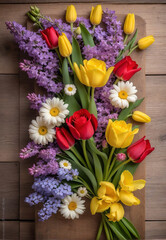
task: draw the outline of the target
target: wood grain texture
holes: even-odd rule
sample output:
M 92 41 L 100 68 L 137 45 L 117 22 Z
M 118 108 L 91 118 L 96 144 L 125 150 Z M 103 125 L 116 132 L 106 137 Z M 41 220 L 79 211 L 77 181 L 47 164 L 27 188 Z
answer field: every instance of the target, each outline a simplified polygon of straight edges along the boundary
M 35 226 L 34 222 L 20 222 L 20 240 L 35 240 Z
M 2 163 L 1 161 L 0 166 L 0 212 L 0 219 L 4 220 L 9 219 L 18 219 L 19 217 L 19 163 Z
M 1 221 L 0 224 L 0 239 L 3 240 L 19 240 L 19 221 Z
M 1 104 L 0 113 L 1 125 L 0 146 L 0 161 L 18 161 L 19 159 L 18 150 L 19 152 L 19 98 L 19 78 L 16 74 L 15 76 L 9 75 L 8 76 L 4 75 L 0 75 L 0 88 Z
M 146 239 L 147 239 L 154 240 L 152 239 L 157 240 L 166 239 L 166 221 L 150 221 L 148 222 L 147 220 L 146 225 Z
M 166 55 L 163 54 L 166 50 L 165 40 L 166 36 L 165 26 L 166 22 L 166 5 L 162 4 L 155 4 L 157 5 L 149 4 L 122 4 L 118 5 L 114 4 L 109 5 L 105 3 L 102 3 L 104 10 L 108 7 L 115 11 L 119 14 L 126 14 L 129 12 L 133 12 L 138 15 L 142 17 L 146 22 L 147 28 L 147 35 L 153 34 L 156 40 L 152 46 L 146 50 L 146 74 L 166 74 L 165 61 L 166 63 Z M 0 42 L 0 48 L 1 52 L 0 61 L 0 73 L 18 73 L 18 58 L 19 54 L 16 45 L 12 39 L 12 37 L 7 29 L 3 23 L 1 29 Z M 25 25 L 26 18 L 25 14 L 29 9 L 30 5 L 26 4 L 10 4 L 10 12 L 9 10 L 9 5 L 1 4 L 0 13 L 0 22 L 4 23 L 5 21 L 9 20 L 18 22 Z M 51 5 L 51 3 L 46 5 L 44 4 L 37 4 L 43 14 L 49 11 L 52 16 L 57 14 L 61 17 L 68 4 L 67 3 L 61 4 L 56 3 Z M 78 8 L 78 3 L 76 3 L 77 12 L 79 16 L 88 15 L 93 4 L 91 3 L 83 3 L 80 11 Z M 4 63 L 8 62 L 8 64 Z M 137 22 L 136 25 L 137 28 Z
M 46 222 L 43 223 L 38 221 L 38 218 L 36 218 L 36 240 L 58 239 L 59 240 L 76 240 L 79 236 L 79 240 L 84 240 L 84 239 L 88 240 L 95 239 L 96 234 L 99 223 L 98 218 L 100 215 L 94 219 L 91 215 L 89 209 L 89 205 L 87 202 L 87 207 L 86 209 L 87 213 L 80 217 L 79 222 L 78 220 L 72 221 L 66 221 L 60 216 L 55 216 L 50 219 Z M 141 204 L 139 206 L 125 207 L 125 215 L 128 219 L 132 221 L 135 226 L 140 234 L 141 238 L 144 238 L 145 234 L 145 191 L 144 189 L 140 191 L 137 191 L 135 195 L 141 200 Z M 133 58 L 138 64 L 142 69 L 142 70 L 133 76 L 132 80 L 134 84 L 138 90 L 138 95 L 137 93 L 139 99 L 145 96 L 145 52 L 136 51 L 133 56 Z M 136 15 L 136 20 L 138 28 L 139 28 L 140 36 L 144 36 L 146 34 L 145 21 L 140 17 Z M 145 162 L 143 162 L 138 168 L 135 175 L 135 179 L 145 179 Z M 134 140 L 136 141 L 140 138 L 145 135 L 145 126 L 141 124 L 139 134 L 137 134 Z M 145 101 L 139 106 L 139 110 L 145 111 Z M 118 15 L 118 18 L 123 22 L 126 15 Z M 52 17 L 51 13 L 47 11 L 47 15 Z M 70 230 L 70 234 L 65 234 L 68 232 L 68 227 Z M 104 235 L 102 239 L 105 239 Z
M 79 0 L 81 1 L 75 0 L 73 1 L 69 0 L 64 0 L 60 1 L 56 0 L 1 0 L 1 3 L 10 4 L 8 3 L 24 4 L 28 3 L 32 4 L 33 3 L 58 3 L 62 2 L 65 3 L 69 3 L 70 5 L 71 1 L 73 3 L 95 3 L 98 1 L 94 0 Z M 113 4 L 111 3 L 122 4 L 153 4 L 158 3 L 156 4 L 162 3 L 166 3 L 166 0 L 102 0 L 98 2 L 102 3 L 106 3 Z

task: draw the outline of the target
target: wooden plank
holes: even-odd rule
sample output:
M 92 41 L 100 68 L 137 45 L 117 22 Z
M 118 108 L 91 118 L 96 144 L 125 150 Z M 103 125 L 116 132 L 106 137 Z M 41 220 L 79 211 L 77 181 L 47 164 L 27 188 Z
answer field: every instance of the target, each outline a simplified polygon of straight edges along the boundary
M 0 161 L 18 161 L 19 143 L 18 139 L 19 129 L 19 79 L 18 75 L 13 75 L 15 76 L 10 75 L 6 76 L 7 75 L 0 75 L 0 85 L 1 107 L 0 111 L 1 125 L 0 146 Z
M 0 239 L 3 240 L 19 240 L 19 222 L 17 221 L 1 221 L 0 224 Z
M 154 239 L 157 240 L 166 239 L 166 221 L 147 221 L 146 224 L 146 239 L 150 239 L 150 240 Z
M 89 204 L 87 203 L 86 213 L 82 216 L 81 216 L 79 220 L 71 221 L 67 221 L 59 215 L 53 217 L 47 221 L 43 223 L 38 221 L 36 217 L 36 240 L 43 240 L 50 239 L 48 240 L 56 239 L 60 240 L 62 239 L 75 240 L 79 238 L 80 240 L 84 239 L 89 240 L 94 239 L 96 234 L 97 229 L 100 215 L 94 219 L 91 215 L 89 208 Z M 125 216 L 131 220 L 138 230 L 142 238 L 144 238 L 145 232 L 145 191 L 144 189 L 140 191 L 137 191 L 135 195 L 141 200 L 141 204 L 138 206 L 126 207 Z M 133 56 L 133 58 L 138 64 L 143 69 L 133 76 L 132 80 L 134 84 L 138 90 L 138 98 L 141 98 L 145 96 L 145 56 L 144 52 L 137 51 Z M 136 15 L 136 21 L 140 31 L 140 36 L 144 36 L 146 32 L 145 29 L 145 24 L 144 20 L 140 17 Z M 135 179 L 145 179 L 145 161 L 139 167 L 135 175 Z M 139 134 L 136 135 L 135 141 L 137 140 L 145 134 L 145 129 L 143 124 L 140 128 Z M 143 102 L 139 108 L 139 110 L 145 111 L 145 102 Z M 123 15 L 119 15 L 118 18 L 123 20 L 125 16 Z M 46 15 L 52 16 L 48 10 Z M 86 228 L 90 225 L 91 231 Z M 70 230 L 69 234 L 68 226 Z M 80 7 L 78 11 L 82 8 Z M 105 239 L 103 235 L 103 239 Z M 110 10 L 110 4 L 109 7 Z
M 33 222 L 20 222 L 20 240 L 35 240 L 35 223 Z
M 166 34 L 165 28 L 166 18 L 166 5 L 162 4 L 155 4 L 157 5 L 149 4 L 146 5 L 142 4 L 119 4 L 121 5 L 112 4 L 110 8 L 120 14 L 126 14 L 129 12 L 133 12 L 138 15 L 145 19 L 147 27 L 147 35 L 153 34 L 156 40 L 154 44 L 150 48 L 146 50 L 146 74 L 166 74 L 165 61 L 166 63 L 166 55 L 162 53 L 166 52 L 166 46 L 165 42 Z M 1 52 L 0 61 L 0 73 L 18 73 L 18 52 L 16 47 L 9 32 L 6 28 L 4 24 L 1 24 L 0 47 Z M 25 24 L 26 19 L 25 14 L 29 9 L 29 4 L 10 4 L 10 11 L 8 11 L 9 5 L 5 4 L 1 4 L 0 13 L 0 22 L 4 23 L 6 20 L 16 21 L 20 23 Z M 47 14 L 45 13 L 48 12 L 52 15 L 58 14 L 60 16 L 64 15 L 67 4 L 68 3 L 60 4 L 57 3 L 53 4 L 37 4 L 43 14 Z M 81 9 L 78 8 L 78 3 L 75 3 L 76 9 L 77 7 L 78 16 L 82 16 L 86 14 L 87 18 L 93 4 L 83 3 Z M 103 2 L 103 8 L 106 9 L 109 5 Z
M 162 4 L 166 3 L 166 0 L 101 0 L 100 3 L 107 3 L 126 4 L 157 4 L 162 3 Z M 28 4 L 37 3 L 59 3 L 59 1 L 57 0 L 5 0 L 1 0 L 1 3 L 10 4 L 14 3 L 17 4 L 23 4 L 30 3 Z M 96 3 L 96 0 L 80 0 L 79 2 L 82 3 Z M 61 2 L 66 3 L 71 3 L 71 0 L 64 0 Z M 77 0 L 76 0 L 72 2 L 78 2 Z
M 166 121 L 165 123 L 166 115 L 166 104 L 165 106 L 166 98 L 165 90 L 166 88 L 166 76 L 150 76 L 146 78 L 147 86 L 146 90 L 147 94 L 146 96 L 147 104 L 147 110 L 146 112 L 150 115 L 152 119 L 151 123 L 146 125 L 147 137 L 151 140 L 152 145 L 156 147 L 155 151 L 149 156 L 147 157 L 146 162 L 146 178 L 147 182 L 146 191 L 146 220 L 166 220 L 166 188 L 165 190 L 166 180 L 165 176 L 166 168 L 166 163 L 165 165 L 166 157 L 166 150 L 165 146 L 166 142 Z
M 0 211 L 0 219 L 4 220 L 7 219 L 18 219 L 19 217 L 19 163 L 2 163 L 1 161 L 0 166 L 0 187 L 1 185 L 0 192 L 0 206 L 1 204 Z

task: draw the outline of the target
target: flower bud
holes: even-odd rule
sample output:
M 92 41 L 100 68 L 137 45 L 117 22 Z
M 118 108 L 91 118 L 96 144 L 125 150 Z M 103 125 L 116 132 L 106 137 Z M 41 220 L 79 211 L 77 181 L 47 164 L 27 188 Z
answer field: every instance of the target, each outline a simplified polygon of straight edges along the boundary
M 39 14 L 34 11 L 32 10 L 31 9 L 30 14 L 33 15 L 35 17 L 39 16 L 37 15 Z
M 102 17 L 102 6 L 101 5 L 97 5 L 94 9 L 93 5 L 92 8 L 90 16 L 90 21 L 92 24 L 93 25 L 99 25 L 101 21 Z
M 43 37 L 43 38 L 46 42 L 48 46 L 50 49 L 54 49 L 58 47 L 58 41 L 59 35 L 57 31 L 52 27 L 50 27 L 46 29 L 41 31 L 41 33 Z
M 135 15 L 130 13 L 126 16 L 126 17 L 124 25 L 124 30 L 125 34 L 128 34 L 129 35 L 133 33 L 135 28 Z
M 151 45 L 155 40 L 153 36 L 151 35 L 143 38 L 142 38 L 138 41 L 138 45 L 139 49 L 143 50 L 144 49 L 145 49 Z
M 78 27 L 75 29 L 75 33 L 78 35 L 82 34 L 81 33 L 81 29 L 82 28 Z
M 72 47 L 70 42 L 67 37 L 65 33 L 62 33 L 61 37 L 60 35 L 59 38 L 58 43 L 60 54 L 64 57 L 69 57 L 71 55 L 72 51 Z
M 27 12 L 27 15 L 32 22 L 36 22 L 36 18 L 33 16 L 32 16 L 30 12 Z
M 66 21 L 69 23 L 74 23 L 76 21 L 77 17 L 77 13 L 74 5 L 71 5 L 67 7 L 66 14 Z
M 34 8 L 35 12 L 39 14 L 40 13 L 40 9 L 39 8 L 35 6 Z
M 116 155 L 116 159 L 120 161 L 124 161 L 126 158 L 126 154 L 124 153 L 119 153 Z
M 66 150 L 70 149 L 73 145 L 74 147 L 75 141 L 75 140 L 71 134 L 63 127 L 59 128 L 60 127 L 56 127 L 56 137 L 57 143 L 62 150 Z
M 104 140 L 103 139 L 102 144 L 103 149 L 107 148 L 108 146 L 108 144 L 106 140 Z
M 134 111 L 132 115 L 132 119 L 138 122 L 142 122 L 146 123 L 151 122 L 151 118 L 147 115 L 144 113 L 140 111 Z

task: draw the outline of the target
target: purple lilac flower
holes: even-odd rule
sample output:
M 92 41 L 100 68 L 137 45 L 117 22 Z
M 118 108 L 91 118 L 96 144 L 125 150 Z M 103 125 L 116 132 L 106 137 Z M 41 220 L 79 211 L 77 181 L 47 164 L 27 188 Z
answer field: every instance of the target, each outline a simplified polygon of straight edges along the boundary
M 52 147 L 45 149 L 41 149 L 38 155 L 38 158 L 40 158 L 45 161 L 47 162 L 51 160 L 54 160 L 57 154 L 59 154 L 61 152 L 59 148 L 57 147 Z
M 61 200 L 57 200 L 57 199 L 53 197 L 49 197 L 48 199 L 43 205 L 42 209 L 38 212 L 39 220 L 43 221 L 46 220 L 51 217 L 53 213 L 56 214 L 61 205 Z
M 43 102 L 44 103 L 46 101 L 46 97 L 45 95 L 41 96 L 40 94 L 33 93 L 29 93 L 27 97 L 27 98 L 30 102 L 30 106 L 31 108 L 37 110 L 38 112 L 41 107 Z
M 21 149 L 20 158 L 25 159 L 29 158 L 36 155 L 37 153 L 38 155 L 40 148 L 41 150 L 41 145 L 36 144 L 32 141 L 33 142 L 29 142 L 25 148 Z
M 51 159 L 50 161 L 45 164 L 46 163 L 42 160 L 38 161 L 36 165 L 34 163 L 33 165 L 30 169 L 29 167 L 29 173 L 35 177 L 42 176 L 40 175 L 45 176 L 52 174 L 50 175 L 55 175 L 58 171 L 59 167 L 58 163 L 55 159 Z
M 60 181 L 65 180 L 70 181 L 74 179 L 72 178 L 79 175 L 79 173 L 77 169 L 72 169 L 70 170 L 62 168 L 59 168 L 58 173 L 57 171 L 58 178 Z
M 36 204 L 44 202 L 45 198 L 44 196 L 36 192 L 33 193 L 29 195 L 29 196 L 25 198 L 25 202 L 29 204 L 31 206 L 36 205 Z

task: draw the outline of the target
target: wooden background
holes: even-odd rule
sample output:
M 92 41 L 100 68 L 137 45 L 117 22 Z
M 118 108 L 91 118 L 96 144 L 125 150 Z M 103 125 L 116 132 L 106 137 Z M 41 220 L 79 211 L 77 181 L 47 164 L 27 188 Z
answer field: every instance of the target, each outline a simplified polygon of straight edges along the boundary
M 34 209 L 29 207 L 24 201 L 25 196 L 31 191 L 31 184 L 32 178 L 28 175 L 27 168 L 31 166 L 33 161 L 28 159 L 24 161 L 19 159 L 19 149 L 24 146 L 28 135 L 25 126 L 28 126 L 32 117 L 32 110 L 28 110 L 28 102 L 26 98 L 27 93 L 33 91 L 32 87 L 32 80 L 24 81 L 27 75 L 21 74 L 21 82 L 19 79 L 19 70 L 18 65 L 20 53 L 10 34 L 6 29 L 4 22 L 8 20 L 12 21 L 16 21 L 22 24 L 26 24 L 25 12 L 29 9 L 30 3 L 36 2 L 40 2 L 41 4 L 37 4 L 44 14 L 46 8 L 49 8 L 49 12 L 53 15 L 56 10 L 56 4 L 50 2 L 58 2 L 53 0 L 48 1 L 50 4 L 44 4 L 46 1 L 29 0 L 25 1 L 21 0 L 0 0 L 0 27 L 1 31 L 0 38 L 0 79 L 1 113 L 0 158 L 0 239 L 5 240 L 13 240 L 17 239 L 26 240 L 34 240 Z M 146 20 L 147 35 L 153 34 L 156 40 L 154 44 L 146 51 L 146 104 L 147 112 L 152 118 L 152 122 L 146 128 L 146 136 L 151 139 L 152 145 L 156 147 L 155 152 L 146 159 L 146 178 L 147 182 L 146 191 L 146 239 L 166 239 L 166 179 L 165 175 L 166 169 L 166 120 L 166 95 L 165 91 L 166 87 L 166 33 L 165 29 L 166 19 L 166 1 L 159 0 L 135 1 L 130 0 L 126 1 L 117 1 L 113 0 L 108 3 L 120 3 L 118 4 L 112 4 L 112 8 L 119 14 L 124 14 L 129 12 L 133 12 Z M 91 4 L 87 4 L 89 10 Z M 68 6 L 66 2 L 64 9 Z

